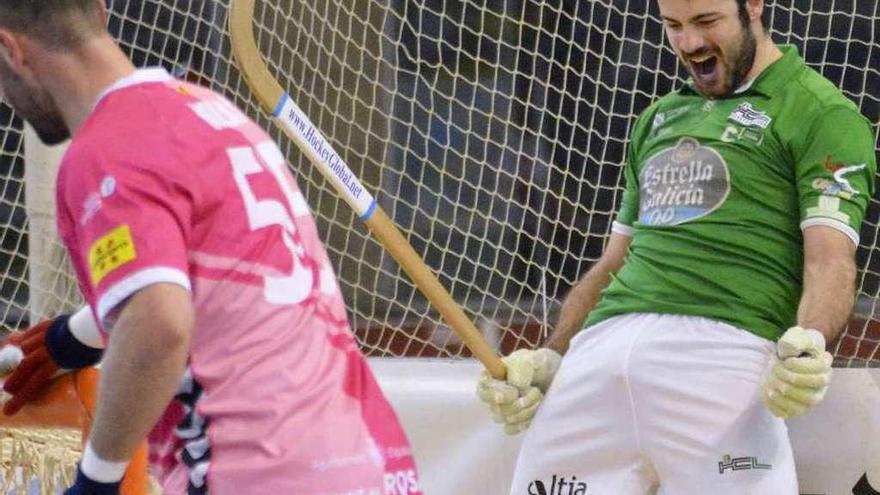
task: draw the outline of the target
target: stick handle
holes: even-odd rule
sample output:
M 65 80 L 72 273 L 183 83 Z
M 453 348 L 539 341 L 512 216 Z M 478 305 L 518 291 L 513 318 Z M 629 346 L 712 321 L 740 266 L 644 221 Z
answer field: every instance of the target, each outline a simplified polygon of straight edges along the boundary
M 229 26 L 233 54 L 244 78 L 264 109 L 273 115 L 275 124 L 285 133 L 332 184 L 338 193 L 357 213 L 387 250 L 471 351 L 494 377 L 502 380 L 507 373 L 504 364 L 419 256 L 347 165 L 305 114 L 288 95 L 266 67 L 255 43 L 252 20 L 255 0 L 233 0 L 230 11 Z
M 366 224 L 384 247 L 400 265 L 410 278 L 462 340 L 475 357 L 480 361 L 493 377 L 504 379 L 506 372 L 505 366 L 494 350 L 485 340 L 482 335 L 449 294 L 389 218 L 381 207 L 377 207 Z

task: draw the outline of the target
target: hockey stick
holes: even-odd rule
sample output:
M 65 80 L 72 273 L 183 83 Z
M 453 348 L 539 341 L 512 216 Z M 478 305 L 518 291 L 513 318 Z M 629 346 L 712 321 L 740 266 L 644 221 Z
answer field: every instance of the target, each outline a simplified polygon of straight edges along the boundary
M 418 288 L 459 336 L 474 356 L 480 360 L 493 377 L 504 379 L 506 372 L 504 364 L 403 236 L 373 197 L 363 186 L 319 131 L 274 78 L 263 61 L 255 42 L 252 20 L 255 0 L 233 0 L 230 7 L 229 30 L 233 55 L 244 78 L 264 110 L 272 114 L 274 123 L 285 133 L 332 184 L 338 193 L 357 213 L 384 247 L 401 266 Z

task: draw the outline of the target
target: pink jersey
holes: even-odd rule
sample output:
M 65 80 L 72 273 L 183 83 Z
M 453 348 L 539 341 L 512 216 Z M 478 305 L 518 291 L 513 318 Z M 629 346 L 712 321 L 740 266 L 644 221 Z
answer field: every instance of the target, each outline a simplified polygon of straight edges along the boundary
M 106 90 L 66 153 L 58 177 L 58 223 L 85 295 L 101 325 L 110 329 L 120 303 L 137 291 L 153 283 L 175 283 L 191 291 L 196 317 L 188 368 L 178 394 L 151 434 L 151 465 L 166 493 L 382 495 L 419 493 L 414 464 L 404 432 L 376 382 L 351 333 L 337 283 L 306 202 L 286 166 L 282 153 L 263 131 L 223 97 L 203 88 L 176 80 L 160 69 L 141 70 Z

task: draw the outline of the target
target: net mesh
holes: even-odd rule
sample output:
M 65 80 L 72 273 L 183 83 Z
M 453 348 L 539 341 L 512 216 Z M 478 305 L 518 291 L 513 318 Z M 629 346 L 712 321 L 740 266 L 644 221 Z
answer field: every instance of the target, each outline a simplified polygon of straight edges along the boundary
M 45 393 L 11 417 L 0 414 L 0 493 L 11 495 L 59 494 L 75 480 L 76 466 L 82 451 L 82 433 L 85 414 L 74 383 L 79 383 L 83 386 L 94 387 L 96 382 L 84 379 L 78 380 L 69 374 L 57 379 Z M 11 397 L 3 391 L 0 395 L 0 403 L 4 403 Z
M 258 2 L 254 20 L 258 44 L 272 72 L 371 191 L 451 293 L 495 345 L 504 350 L 537 345 L 566 292 L 601 254 L 622 189 L 621 171 L 629 128 L 640 110 L 678 84 L 684 72 L 664 40 L 655 2 L 648 0 L 570 2 L 442 0 L 326 0 L 321 2 L 280 1 Z M 110 0 L 110 28 L 138 65 L 163 65 L 177 76 L 204 83 L 230 97 L 274 134 L 282 145 L 315 214 L 334 262 L 359 342 L 368 354 L 386 356 L 466 356 L 465 349 L 327 183 L 265 119 L 233 65 L 226 33 L 227 0 Z M 872 122 L 876 137 L 880 126 L 880 46 L 873 36 L 880 20 L 880 3 L 853 0 L 794 0 L 767 5 L 775 41 L 795 44 L 808 63 L 838 85 Z M 35 270 L 43 272 L 41 294 L 75 306 L 78 296 L 60 262 L 46 263 L 28 256 L 28 222 L 45 204 L 25 206 L 20 123 L 6 107 L 0 108 L 3 163 L 0 256 L 3 319 L 10 328 L 25 325 L 27 303 Z M 857 304 L 853 319 L 835 348 L 838 366 L 876 365 L 880 359 L 878 226 L 880 205 L 872 198 L 861 234 Z
M 70 485 L 75 478 L 76 464 L 81 454 L 81 433 L 77 430 L 29 428 L 5 428 L 0 431 L 0 494 L 57 494 Z

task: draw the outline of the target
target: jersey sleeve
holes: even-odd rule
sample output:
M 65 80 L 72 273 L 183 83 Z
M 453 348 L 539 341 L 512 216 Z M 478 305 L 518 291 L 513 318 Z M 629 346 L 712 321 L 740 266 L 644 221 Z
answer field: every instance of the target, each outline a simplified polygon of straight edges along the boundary
M 122 162 L 109 159 L 91 158 L 87 163 L 74 159 L 66 166 L 74 173 L 67 173 L 63 182 L 59 182 L 69 219 L 69 234 L 65 240 L 80 279 L 81 286 L 103 329 L 110 329 L 118 305 L 142 288 L 155 283 L 174 283 L 191 291 L 188 269 L 187 239 L 189 235 L 191 210 L 190 195 L 182 180 L 177 180 L 169 173 L 174 167 L 153 167 Z
M 627 162 L 624 167 L 625 188 L 618 213 L 612 227 L 612 231 L 620 234 L 632 236 L 632 226 L 638 217 L 639 207 L 639 189 L 638 180 L 634 170 L 634 163 L 630 157 L 631 153 L 627 152 L 628 157 Z
M 826 110 L 814 120 L 800 148 L 794 150 L 795 167 L 802 229 L 815 225 L 823 225 L 838 229 L 849 237 L 857 246 L 859 241 L 859 231 L 867 206 L 874 191 L 874 179 L 876 171 L 876 158 L 874 154 L 874 139 L 868 122 L 854 109 L 842 106 Z
M 612 231 L 621 234 L 631 236 L 633 226 L 638 218 L 640 205 L 638 175 L 637 171 L 638 149 L 647 131 L 645 123 L 651 120 L 658 104 L 654 104 L 643 112 L 634 124 L 627 148 L 624 170 L 625 187 L 616 218 L 612 226 Z

